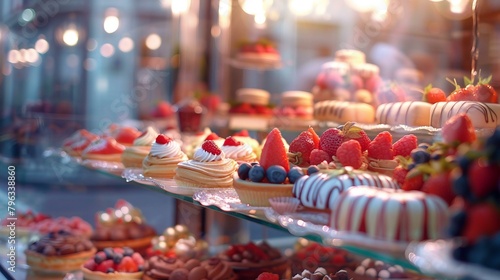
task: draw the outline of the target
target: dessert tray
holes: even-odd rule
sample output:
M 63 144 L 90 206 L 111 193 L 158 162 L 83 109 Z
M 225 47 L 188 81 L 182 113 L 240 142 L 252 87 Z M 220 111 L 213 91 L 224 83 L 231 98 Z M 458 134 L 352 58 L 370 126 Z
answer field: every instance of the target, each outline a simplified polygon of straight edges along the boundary
M 175 180 L 171 179 L 163 179 L 144 176 L 141 168 L 125 168 L 121 174 L 121 175 L 127 182 L 134 181 L 138 183 L 144 184 L 156 187 L 170 193 L 187 196 L 191 196 L 197 192 L 203 190 L 203 188 L 191 187 L 183 187 L 177 186 Z
M 224 211 L 241 212 L 251 214 L 259 214 L 263 215 L 263 211 L 270 207 L 259 207 L 251 206 L 247 204 L 243 204 L 240 199 L 234 188 L 227 188 L 223 189 L 218 189 L 204 190 L 194 193 L 193 198 L 196 201 L 205 206 L 215 206 L 219 208 Z
M 443 276 L 441 278 L 445 278 L 454 277 L 462 279 L 469 278 L 489 280 L 500 279 L 500 271 L 498 271 L 472 264 L 461 262 L 452 258 L 452 250 L 455 246 L 455 242 L 451 240 L 436 240 L 432 241 L 410 243 L 406 251 L 406 258 L 422 272 L 430 275 Z

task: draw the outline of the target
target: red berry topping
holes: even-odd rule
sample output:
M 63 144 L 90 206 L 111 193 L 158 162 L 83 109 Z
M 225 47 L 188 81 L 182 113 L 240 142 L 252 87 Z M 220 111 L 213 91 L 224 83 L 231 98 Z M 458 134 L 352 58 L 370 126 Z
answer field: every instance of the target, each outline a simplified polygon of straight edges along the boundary
M 450 205 L 451 205 L 456 195 L 455 194 L 452 187 L 452 181 L 450 177 L 450 172 L 443 172 L 445 173 L 432 174 L 424 183 L 421 190 L 426 193 L 435 195 L 440 197 Z
M 319 148 L 327 153 L 330 157 L 335 156 L 338 148 L 342 143 L 344 138 L 340 130 L 336 128 L 329 128 L 323 132 L 320 138 L 319 144 Z
M 213 132 L 208 135 L 207 136 L 205 139 L 206 140 L 216 140 L 221 138 L 215 133 Z
M 498 185 L 499 179 L 500 181 L 499 167 L 496 165 L 488 163 L 487 161 L 482 159 L 478 159 L 471 163 L 471 165 L 468 170 L 467 173 L 468 180 L 471 192 L 473 193 L 476 198 L 482 198 L 495 191 Z
M 223 144 L 223 146 L 237 146 L 244 145 L 239 141 L 237 141 L 234 137 L 230 136 L 226 138 Z
M 468 242 L 474 243 L 480 236 L 491 236 L 496 233 L 500 231 L 500 219 L 497 218 L 500 216 L 500 210 L 492 204 L 487 202 L 483 202 L 474 205 L 470 207 L 467 211 L 467 218 L 463 234 Z
M 337 151 L 337 157 L 340 163 L 344 166 L 351 166 L 355 169 L 359 169 L 363 162 L 363 158 L 361 149 L 361 145 L 355 140 L 349 140 L 341 144 Z
M 471 143 L 476 140 L 476 133 L 472 123 L 468 115 L 464 114 L 460 114 L 452 117 L 446 121 L 441 130 L 441 132 L 444 142 L 450 144 Z
M 277 128 L 272 129 L 266 137 L 266 141 L 262 149 L 260 161 L 260 165 L 266 170 L 273 165 L 279 165 L 285 168 L 287 172 L 290 170 L 287 152 L 286 148 L 282 140 L 282 136 L 280 130 Z
M 393 155 L 396 156 L 400 155 L 401 156 L 405 157 L 409 157 L 411 152 L 413 149 L 417 148 L 418 144 L 418 140 L 416 136 L 412 134 L 409 134 L 402 137 L 397 141 L 393 144 Z
M 99 264 L 97 264 L 94 271 L 101 271 L 99 272 L 107 273 L 108 269 L 113 268 L 114 268 L 114 264 L 113 259 L 108 259 L 103 261 Z
M 325 151 L 317 149 L 313 149 L 311 152 L 310 157 L 310 164 L 313 165 L 317 165 L 325 161 L 328 163 L 332 161 L 332 157 L 329 156 Z
M 370 143 L 368 149 L 368 157 L 375 158 L 373 159 L 391 160 L 393 159 L 392 136 L 388 131 L 383 131 L 378 134 Z
M 397 181 L 400 186 L 404 186 L 403 185 L 406 179 L 406 177 L 409 171 L 408 170 L 408 169 L 400 165 L 399 165 L 394 169 L 393 174 L 393 178 Z
M 208 152 L 209 153 L 216 155 L 220 155 L 222 151 L 221 150 L 213 140 L 205 140 L 202 145 L 202 149 Z
M 434 87 L 430 84 L 424 89 L 423 97 L 423 101 L 432 104 L 439 102 L 443 102 L 446 101 L 446 95 L 444 91 L 442 89 Z
M 402 184 L 401 188 L 406 191 L 419 190 L 421 190 L 423 186 L 424 182 L 423 175 L 421 174 L 415 174 L 417 175 L 410 176 L 406 176 L 406 177 L 403 184 Z
M 357 141 L 359 142 L 361 146 L 361 150 L 364 151 L 368 149 L 369 144 L 371 140 L 368 136 L 364 130 L 356 126 L 355 126 L 353 122 L 349 122 L 344 125 L 344 126 L 342 130 L 343 136 L 344 134 L 344 141 L 347 141 L 352 139 Z
M 315 147 L 313 136 L 309 131 L 304 131 L 299 134 L 300 135 L 291 141 L 289 148 L 289 153 L 300 153 L 300 156 L 297 156 L 298 160 L 292 163 L 301 166 L 309 166 L 310 162 L 310 153 Z
M 236 136 L 249 137 L 249 133 L 248 130 L 244 129 L 242 130 L 241 130 L 233 134 L 233 136 Z
M 309 127 L 307 131 L 310 133 L 311 133 L 314 143 L 315 147 L 315 149 L 319 148 L 319 144 L 320 138 L 316 132 L 312 127 Z
M 168 143 L 173 140 L 169 137 L 165 135 L 161 134 L 159 134 L 156 139 L 156 143 L 158 144 L 165 145 L 163 144 L 168 144 Z
M 268 272 L 262 272 L 258 277 L 256 280 L 279 280 L 280 278 L 278 274 L 276 274 Z

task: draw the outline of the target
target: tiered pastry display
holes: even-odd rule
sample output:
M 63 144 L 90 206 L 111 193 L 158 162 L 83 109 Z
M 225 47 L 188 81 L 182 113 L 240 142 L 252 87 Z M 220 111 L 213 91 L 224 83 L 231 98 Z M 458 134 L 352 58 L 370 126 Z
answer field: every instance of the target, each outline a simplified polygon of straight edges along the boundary
M 288 259 L 280 253 L 281 252 L 264 241 L 257 244 L 251 242 L 244 244 L 236 244 L 232 245 L 226 250 L 220 254 L 220 258 L 233 269 L 238 276 L 238 280 L 254 280 L 263 272 L 269 272 L 277 274 L 281 277 L 284 277 L 289 265 Z
M 186 261 L 190 259 L 205 259 L 208 254 L 208 243 L 202 239 L 196 239 L 186 226 L 182 225 L 177 225 L 173 227 L 169 227 L 160 235 L 153 238 L 151 246 L 147 251 L 147 257 L 149 258 L 156 255 L 156 256 L 161 255 L 167 257 L 174 257 Z
M 95 280 L 118 279 L 142 279 L 145 263 L 145 261 L 141 255 L 129 247 L 107 247 L 97 252 L 92 258 L 88 258 L 86 262 L 81 267 L 82 272 L 83 270 L 84 279 Z
M 102 250 L 107 247 L 129 247 L 139 252 L 144 253 L 151 244 L 151 240 L 156 236 L 156 232 L 154 228 L 147 224 L 140 210 L 134 207 L 128 202 L 120 199 L 115 205 L 115 208 L 109 208 L 104 212 L 100 212 L 96 213 L 96 223 L 94 232 L 91 237 L 92 241 L 97 248 Z
M 91 143 L 99 138 L 98 136 L 92 133 L 85 129 L 80 129 L 74 133 L 69 137 L 63 141 L 63 145 L 62 149 L 70 156 L 77 157 L 81 156 L 82 151 Z
M 220 258 L 214 257 L 205 260 L 191 259 L 185 261 L 175 258 L 170 258 L 163 256 L 155 256 L 147 261 L 144 272 L 143 280 L 179 280 L 183 279 L 190 280 L 233 280 L 240 279 L 229 265 L 221 260 Z
M 281 101 L 280 105 L 274 109 L 274 113 L 275 117 L 280 118 L 285 118 L 291 120 L 311 120 L 313 117 L 313 97 L 311 93 L 302 91 L 286 91 L 281 94 Z
M 245 62 L 253 64 L 264 64 L 275 65 L 281 62 L 281 57 L 278 51 L 273 42 L 267 39 L 260 39 L 256 41 L 246 41 L 241 43 L 239 48 L 236 54 L 236 58 L 238 61 Z
M 142 166 L 144 176 L 156 178 L 161 178 L 170 179 L 174 178 L 176 169 L 178 164 L 188 160 L 188 157 L 182 152 L 179 144 L 169 137 L 163 134 L 159 134 L 156 138 L 150 149 L 150 150 L 146 157 L 143 159 Z
M 30 268 L 37 273 L 43 273 L 50 274 L 59 273 L 63 274 L 72 271 L 78 270 L 84 262 L 94 254 L 96 250 L 91 241 L 86 237 L 62 230 L 51 232 L 39 238 L 40 239 L 29 244 L 28 248 L 25 252 L 26 256 L 26 261 Z
M 144 160 L 148 155 L 157 136 L 158 136 L 158 132 L 152 127 L 148 126 L 142 133 L 141 135 L 136 138 L 131 146 L 126 147 L 126 148 L 122 155 L 122 162 L 125 167 L 132 168 L 142 168 Z
M 174 179 L 179 187 L 212 188 L 227 188 L 233 186 L 233 174 L 237 167 L 237 163 L 233 159 L 227 158 L 222 151 L 213 140 L 205 140 L 200 148 L 196 149 L 192 159 L 178 163 L 175 173 Z
M 113 138 L 109 136 L 103 136 L 93 142 L 83 150 L 81 156 L 82 160 L 91 160 L 109 162 L 116 162 L 121 163 L 121 158 L 124 151 L 126 147 L 124 145 L 120 144 Z

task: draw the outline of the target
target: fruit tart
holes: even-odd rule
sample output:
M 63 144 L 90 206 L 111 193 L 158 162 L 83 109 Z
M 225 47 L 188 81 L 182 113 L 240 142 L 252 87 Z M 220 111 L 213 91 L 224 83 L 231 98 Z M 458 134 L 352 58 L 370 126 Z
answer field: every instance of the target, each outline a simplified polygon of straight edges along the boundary
M 121 162 L 121 156 L 125 149 L 123 145 L 118 143 L 114 138 L 108 136 L 104 136 L 94 141 L 87 147 L 82 151 L 82 160 L 93 160 L 111 162 Z
M 48 274 L 62 274 L 79 269 L 82 264 L 96 252 L 96 250 L 91 241 L 86 237 L 62 230 L 48 233 L 37 240 L 29 244 L 28 248 L 25 252 L 26 256 L 26 262 L 35 273 Z
M 103 212 L 96 213 L 96 224 L 94 232 L 91 237 L 91 240 L 98 249 L 103 249 L 107 247 L 129 247 L 142 254 L 144 254 L 151 243 L 151 240 L 156 236 L 156 232 L 154 228 L 147 224 L 140 210 L 134 207 L 125 200 L 119 200 L 116 204 L 114 209 L 110 208 Z
M 254 280 L 263 272 L 270 272 L 278 275 L 282 278 L 284 277 L 289 266 L 289 262 L 287 258 L 283 256 L 279 250 L 271 246 L 266 241 L 257 244 L 250 242 L 246 244 L 239 244 L 230 246 L 229 248 L 220 254 L 220 258 L 230 266 L 235 272 L 240 280 Z
M 75 157 L 81 157 L 82 151 L 94 141 L 98 139 L 99 137 L 85 129 L 80 129 L 64 140 L 62 149 L 70 156 Z
M 67 217 L 60 216 L 60 217 L 44 219 L 34 224 L 31 228 L 31 230 L 40 234 L 45 234 L 56 231 L 64 231 L 69 232 L 89 238 L 92 234 L 93 230 L 92 226 L 87 222 L 81 218 L 77 216 Z
M 120 144 L 126 146 L 131 146 L 135 140 L 135 139 L 141 135 L 141 133 L 137 128 L 129 126 L 121 126 L 116 124 L 112 124 L 104 134 L 104 136 L 109 136 L 113 138 Z
M 145 261 L 139 253 L 128 247 L 108 247 L 98 252 L 92 257 L 88 258 L 84 264 L 80 267 L 84 275 L 84 279 L 93 280 L 104 280 L 111 279 L 115 280 L 142 279 Z

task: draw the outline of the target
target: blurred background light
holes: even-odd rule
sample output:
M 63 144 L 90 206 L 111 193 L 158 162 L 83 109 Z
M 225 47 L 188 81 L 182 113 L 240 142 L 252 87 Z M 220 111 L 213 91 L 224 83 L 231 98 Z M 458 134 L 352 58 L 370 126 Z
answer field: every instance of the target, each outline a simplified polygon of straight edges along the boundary
M 105 32 L 110 34 L 113 33 L 118 30 L 120 22 L 118 16 L 119 14 L 117 9 L 113 8 L 108 8 L 105 13 L 105 18 L 103 23 L 103 27 L 105 31 Z
M 160 36 L 154 32 L 146 37 L 145 43 L 147 48 L 151 49 L 149 50 L 154 50 L 158 49 L 161 45 L 162 41 Z
M 185 13 L 189 8 L 191 4 L 191 1 L 189 0 L 173 0 L 171 1 L 171 5 L 172 13 L 175 15 L 179 15 Z
M 65 44 L 69 46 L 74 46 L 78 43 L 79 39 L 79 34 L 76 28 L 74 27 L 70 27 L 64 31 L 63 34 L 62 39 Z
M 100 49 L 100 54 L 104 57 L 111 57 L 114 53 L 115 51 L 113 45 L 106 43 L 107 44 L 103 44 Z
M 129 52 L 134 48 L 134 44 L 133 40 L 129 37 L 124 37 L 119 41 L 118 46 L 118 48 L 123 52 Z
M 49 49 L 49 43 L 43 38 L 39 38 L 35 43 L 34 47 L 35 49 L 38 53 L 42 54 L 46 53 Z

